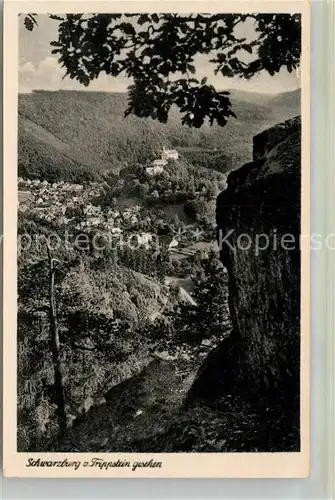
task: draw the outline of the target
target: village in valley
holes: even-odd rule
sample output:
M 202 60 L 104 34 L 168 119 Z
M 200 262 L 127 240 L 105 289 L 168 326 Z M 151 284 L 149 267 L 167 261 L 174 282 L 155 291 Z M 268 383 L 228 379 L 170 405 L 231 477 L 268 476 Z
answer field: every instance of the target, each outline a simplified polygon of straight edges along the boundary
M 112 203 L 105 203 L 110 187 L 106 180 L 82 183 L 58 182 L 50 182 L 46 180 L 18 178 L 18 190 L 19 214 L 32 217 L 41 222 L 56 228 L 63 228 L 79 233 L 92 234 L 98 232 L 115 240 L 131 237 L 132 243 L 138 248 L 154 248 L 158 251 L 162 245 L 169 251 L 171 260 L 183 260 L 198 254 L 204 256 L 216 246 L 214 242 L 202 241 L 202 229 L 196 221 L 179 220 L 177 216 L 167 222 L 164 212 L 154 209 L 148 209 L 133 201 L 128 205 L 124 203 L 118 203 L 118 199 L 113 198 Z M 149 178 L 157 177 L 159 179 L 168 163 L 178 160 L 178 151 L 162 147 L 161 158 L 153 160 L 150 165 L 145 167 L 145 175 Z M 170 237 L 159 240 L 157 228 L 165 227 L 170 226 Z M 124 186 L 124 179 L 119 179 L 119 185 Z

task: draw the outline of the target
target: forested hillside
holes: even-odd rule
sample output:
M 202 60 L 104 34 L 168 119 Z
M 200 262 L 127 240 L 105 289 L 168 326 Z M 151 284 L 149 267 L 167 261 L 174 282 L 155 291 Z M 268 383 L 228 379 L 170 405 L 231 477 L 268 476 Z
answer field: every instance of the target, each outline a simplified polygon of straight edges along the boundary
M 163 145 L 175 147 L 195 165 L 214 169 L 224 172 L 234 169 L 250 159 L 252 150 L 252 137 L 263 129 L 300 113 L 300 90 L 274 96 L 232 90 L 231 97 L 234 111 L 238 118 L 231 118 L 226 127 L 211 126 L 207 123 L 200 129 L 192 129 L 181 125 L 179 113 L 173 109 L 167 125 L 133 116 L 124 117 L 127 101 L 126 94 L 95 92 L 57 91 L 35 91 L 29 94 L 19 94 L 19 174 L 23 177 L 46 179 L 50 181 L 64 180 L 81 182 L 89 179 L 94 180 L 101 172 L 111 171 L 115 172 L 128 165 L 143 164 L 155 157 Z

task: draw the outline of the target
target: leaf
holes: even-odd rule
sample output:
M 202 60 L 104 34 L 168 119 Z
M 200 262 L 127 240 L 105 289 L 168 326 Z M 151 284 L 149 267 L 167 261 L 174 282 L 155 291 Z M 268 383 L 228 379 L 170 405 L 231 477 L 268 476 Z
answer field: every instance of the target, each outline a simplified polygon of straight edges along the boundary
M 24 19 L 24 23 L 25 27 L 28 31 L 32 31 L 34 27 L 34 24 L 30 17 L 26 16 Z
M 249 53 L 251 54 L 253 53 L 252 46 L 247 44 L 242 44 L 241 47 L 243 49 Z
M 201 85 L 205 85 L 208 79 L 209 78 L 205 77 L 201 80 Z
M 144 23 L 148 22 L 149 18 L 147 14 L 141 14 L 138 19 L 138 23 L 139 25 L 143 25 Z
M 217 60 L 220 62 L 225 62 L 226 60 L 226 54 L 224 53 L 219 53 L 217 56 Z M 214 59 L 213 63 L 215 61 Z
M 60 21 L 64 21 L 64 18 L 54 14 L 49 14 L 49 18 L 51 19 Z
M 234 74 L 231 68 L 227 65 L 226 65 L 221 68 L 221 72 L 223 76 L 232 77 L 234 76 Z
M 119 72 L 119 64 L 115 62 L 111 64 L 111 70 L 110 68 L 111 73 L 113 76 L 117 76 Z
M 136 33 L 135 29 L 131 23 L 121 23 L 120 25 L 120 29 L 122 29 L 125 34 L 128 35 L 134 35 Z
M 191 74 L 195 74 L 196 71 L 194 66 L 189 64 L 187 66 L 188 72 L 189 70 Z

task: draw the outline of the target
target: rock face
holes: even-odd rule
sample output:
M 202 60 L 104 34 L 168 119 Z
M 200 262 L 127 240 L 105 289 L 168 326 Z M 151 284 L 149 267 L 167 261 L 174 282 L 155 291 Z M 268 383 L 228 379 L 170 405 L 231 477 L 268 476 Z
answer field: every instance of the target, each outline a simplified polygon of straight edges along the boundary
M 300 332 L 300 256 L 299 245 L 300 223 L 300 144 L 301 126 L 300 117 L 295 117 L 254 137 L 253 161 L 228 175 L 228 188 L 217 197 L 217 223 L 221 260 L 227 269 L 229 277 L 229 305 L 234 330 L 232 336 L 223 343 L 207 362 L 192 389 L 191 394 L 203 397 L 207 388 L 211 386 L 211 394 L 219 395 L 223 393 L 226 381 L 231 386 L 231 380 L 257 396 L 273 399 L 289 406 L 298 404 L 299 398 Z

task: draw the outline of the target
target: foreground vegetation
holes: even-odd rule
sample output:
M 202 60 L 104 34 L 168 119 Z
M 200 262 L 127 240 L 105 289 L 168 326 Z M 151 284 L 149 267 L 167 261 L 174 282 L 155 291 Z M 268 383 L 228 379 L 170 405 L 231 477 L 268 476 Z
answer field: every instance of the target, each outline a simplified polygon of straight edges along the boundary
M 230 322 L 228 317 L 226 275 L 216 256 L 200 250 L 181 260 L 172 258 L 168 245 L 175 239 L 183 249 L 195 241 L 196 231 L 209 241 L 214 238 L 214 230 L 203 215 L 185 212 L 183 217 L 166 215 L 158 203 L 166 200 L 166 193 L 176 174 L 171 164 L 164 175 L 146 179 L 148 186 L 147 198 L 138 196 L 140 205 L 126 206 L 117 202 L 115 187 L 119 181 L 131 185 L 131 176 L 127 169 L 113 182 L 79 184 L 42 182 L 37 180 L 19 180 L 19 189 L 27 196 L 20 204 L 18 229 L 20 240 L 18 260 L 19 270 L 18 355 L 19 359 L 18 446 L 21 451 L 32 451 L 44 448 L 59 435 L 59 414 L 57 388 L 54 384 L 54 362 L 50 341 L 50 271 L 49 250 L 55 265 L 53 270 L 55 311 L 59 340 L 59 362 L 62 372 L 67 429 L 93 407 L 105 401 L 106 393 L 123 381 L 137 375 L 156 356 L 172 358 L 184 377 L 194 378 L 202 357 L 229 332 Z M 214 191 L 194 191 L 202 177 L 196 177 L 195 185 L 189 189 L 207 206 Z M 101 246 L 102 236 L 113 234 L 112 245 Z M 186 283 L 188 291 L 181 295 L 179 279 Z M 87 238 L 87 245 L 75 245 L 76 238 Z M 180 176 L 180 186 L 186 188 L 187 166 L 184 177 Z M 150 201 L 155 190 L 159 194 L 154 205 Z M 64 234 L 71 234 L 71 240 L 64 240 Z M 217 288 L 222 290 L 222 296 L 216 293 Z M 125 190 L 127 196 L 135 195 Z M 179 201 L 173 197 L 171 204 Z M 174 397 L 176 406 L 179 399 Z

